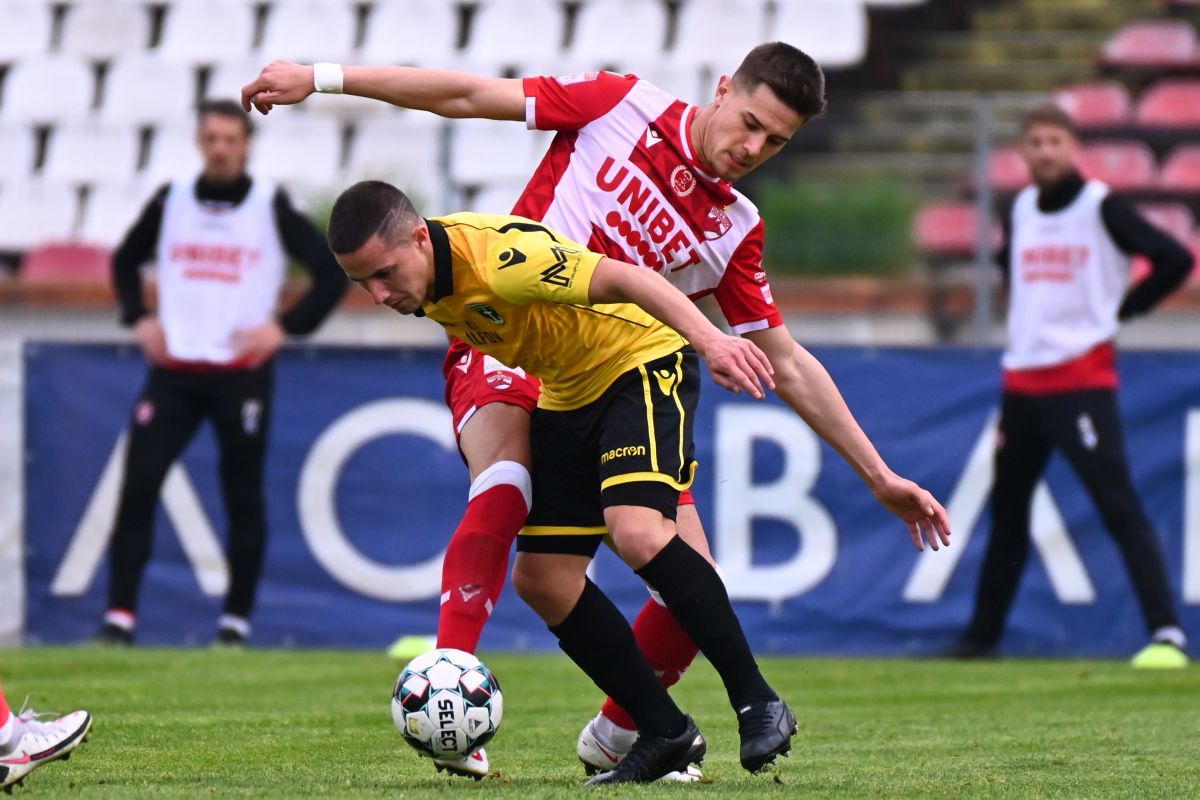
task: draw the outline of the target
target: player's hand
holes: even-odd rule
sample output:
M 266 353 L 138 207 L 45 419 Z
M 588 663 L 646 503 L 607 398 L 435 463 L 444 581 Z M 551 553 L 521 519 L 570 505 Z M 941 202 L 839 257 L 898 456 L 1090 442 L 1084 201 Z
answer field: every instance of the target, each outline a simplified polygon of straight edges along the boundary
M 239 329 L 233 333 L 233 341 L 237 357 L 248 359 L 251 366 L 256 367 L 273 357 L 283 344 L 286 337 L 284 330 L 277 322 L 272 321 L 255 327 Z
M 135 324 L 134 331 L 135 338 L 145 358 L 152 364 L 158 364 L 167 360 L 167 350 L 165 332 L 159 320 L 152 316 L 144 316 Z
M 949 546 L 951 534 L 950 524 L 947 512 L 932 494 L 915 483 L 891 473 L 873 487 L 874 496 L 882 505 L 906 523 L 915 548 L 922 552 L 926 541 L 933 550 L 938 550 L 940 545 Z
M 755 344 L 743 338 L 721 334 L 701 343 L 693 342 L 693 346 L 708 365 L 716 384 L 737 394 L 744 390 L 756 399 L 761 399 L 765 396 L 763 385 L 774 390 L 773 368 L 766 356 Z
M 264 68 L 257 78 L 243 87 L 241 95 L 242 104 L 245 111 L 250 112 L 252 106 L 265 115 L 276 105 L 288 105 L 301 102 L 315 91 L 314 80 L 314 67 L 286 61 L 275 61 Z

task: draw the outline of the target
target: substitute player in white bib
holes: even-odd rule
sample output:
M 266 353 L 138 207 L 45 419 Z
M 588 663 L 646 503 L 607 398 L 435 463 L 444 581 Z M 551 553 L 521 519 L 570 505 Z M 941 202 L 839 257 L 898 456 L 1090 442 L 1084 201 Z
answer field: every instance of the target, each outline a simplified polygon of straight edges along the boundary
M 1141 218 L 1128 202 L 1112 194 L 1105 183 L 1084 179 L 1074 167 L 1079 144 L 1071 119 L 1055 105 L 1035 108 L 1023 121 L 1021 149 L 1035 183 L 1018 193 L 1005 224 L 1007 238 L 1000 259 L 1009 289 L 1008 344 L 1002 358 L 1004 390 L 995 461 L 991 532 L 970 627 L 949 654 L 961 658 L 994 656 L 1029 552 L 1032 495 L 1054 449 L 1062 453 L 1077 474 L 1121 551 L 1152 641 L 1133 660 L 1136 667 L 1186 666 L 1186 641 L 1172 600 L 1162 552 L 1130 478 L 1116 400 L 1117 375 L 1114 340 L 1121 322 L 1147 312 L 1182 283 L 1192 268 L 1192 257 L 1182 245 Z M 1130 287 L 1130 255 L 1147 256 L 1152 272 Z
M 546 223 L 599 253 L 656 270 L 692 299 L 713 294 L 733 331 L 751 339 L 771 359 L 778 394 L 853 466 L 881 503 L 907 523 L 914 543 L 922 547 L 918 522 L 949 532 L 945 511 L 927 491 L 891 471 L 859 427 L 823 366 L 791 338 L 775 305 L 761 261 L 764 229 L 756 208 L 730 185 L 776 154 L 805 122 L 824 111 L 824 78 L 819 67 L 803 52 L 778 41 L 752 49 L 732 76 L 722 76 L 711 104 L 695 107 L 634 76 L 595 71 L 568 76 L 501 79 L 440 70 L 273 63 L 243 89 L 243 104 L 266 113 L 275 105 L 301 102 L 316 90 L 351 93 L 449 117 L 510 120 L 558 134 L 511 212 Z M 472 499 L 446 553 L 438 644 L 472 651 L 504 583 L 508 552 L 527 511 L 520 492 L 528 483 L 530 390 L 495 392 L 479 356 L 463 345 L 454 345 L 446 357 L 448 395 L 473 481 Z M 698 651 L 666 608 L 651 598 L 633 624 L 639 645 L 666 685 L 676 682 Z M 577 751 L 589 771 L 611 768 L 628 751 L 637 735 L 631 718 L 611 700 L 581 734 Z M 680 497 L 678 524 L 681 537 L 711 562 L 712 558 L 689 492 Z M 441 766 L 478 776 L 487 773 L 486 757 L 479 755 L 474 762 Z M 485 492 L 474 491 L 484 477 L 494 479 Z

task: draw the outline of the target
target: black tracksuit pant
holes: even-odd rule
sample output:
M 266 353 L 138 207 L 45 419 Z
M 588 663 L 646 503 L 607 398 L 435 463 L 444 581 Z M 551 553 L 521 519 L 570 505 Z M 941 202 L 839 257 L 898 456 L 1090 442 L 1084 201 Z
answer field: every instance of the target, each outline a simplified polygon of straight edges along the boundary
M 1060 450 L 1084 485 L 1111 536 L 1118 545 L 1149 631 L 1179 624 L 1170 592 L 1162 551 L 1134 489 L 1127 464 L 1114 390 L 1098 389 L 1035 396 L 1004 394 L 999 439 L 995 457 L 995 480 L 992 492 L 992 527 L 977 594 L 974 615 L 966 636 L 969 641 L 990 645 L 1000 640 L 1029 552 L 1032 496 L 1054 448 Z
M 219 444 L 221 486 L 229 522 L 227 548 L 231 579 L 224 607 L 225 613 L 248 618 L 253 607 L 265 549 L 266 525 L 263 491 L 264 458 L 269 424 L 273 378 L 271 362 L 257 369 L 200 371 L 185 371 L 154 367 L 131 415 L 124 475 L 110 548 L 109 608 L 136 610 L 143 571 L 150 556 L 155 512 L 160 490 L 170 466 L 178 459 L 204 419 L 211 419 Z

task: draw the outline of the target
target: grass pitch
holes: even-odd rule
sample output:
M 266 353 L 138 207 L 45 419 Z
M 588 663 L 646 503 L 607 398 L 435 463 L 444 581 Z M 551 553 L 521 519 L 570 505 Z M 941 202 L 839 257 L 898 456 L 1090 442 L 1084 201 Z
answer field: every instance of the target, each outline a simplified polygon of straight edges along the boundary
M 505 691 L 505 720 L 489 751 L 495 775 L 480 783 L 442 777 L 405 745 L 390 720 L 389 695 L 398 668 L 376 653 L 265 651 L 73 649 L 0 650 L 0 671 L 10 701 L 28 694 L 35 709 L 87 707 L 96 717 L 93 738 L 68 762 L 51 764 L 32 773 L 19 797 L 434 797 L 567 798 L 581 793 L 582 773 L 573 753 L 577 731 L 598 706 L 600 696 L 564 657 L 484 654 Z M 1067 797 L 1192 798 L 1200 796 L 1200 670 L 1136 672 L 1119 662 L 1006 662 L 965 664 L 931 661 L 773 659 L 763 662 L 768 677 L 797 710 L 801 727 L 792 756 L 772 773 L 751 777 L 738 767 L 736 727 L 718 679 L 707 664 L 698 664 L 675 692 L 682 706 L 693 713 L 710 742 L 704 784 L 617 788 L 623 796 L 798 797 Z

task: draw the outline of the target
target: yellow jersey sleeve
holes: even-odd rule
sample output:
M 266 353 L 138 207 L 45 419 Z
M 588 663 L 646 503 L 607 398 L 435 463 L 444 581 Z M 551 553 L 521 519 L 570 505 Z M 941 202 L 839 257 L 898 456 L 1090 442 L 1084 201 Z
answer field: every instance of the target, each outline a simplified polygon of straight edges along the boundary
M 486 260 L 486 281 L 497 296 L 511 303 L 525 305 L 538 301 L 577 305 L 589 305 L 589 288 L 593 274 L 602 256 L 539 225 L 531 224 L 521 229 L 512 228 L 490 243 Z

